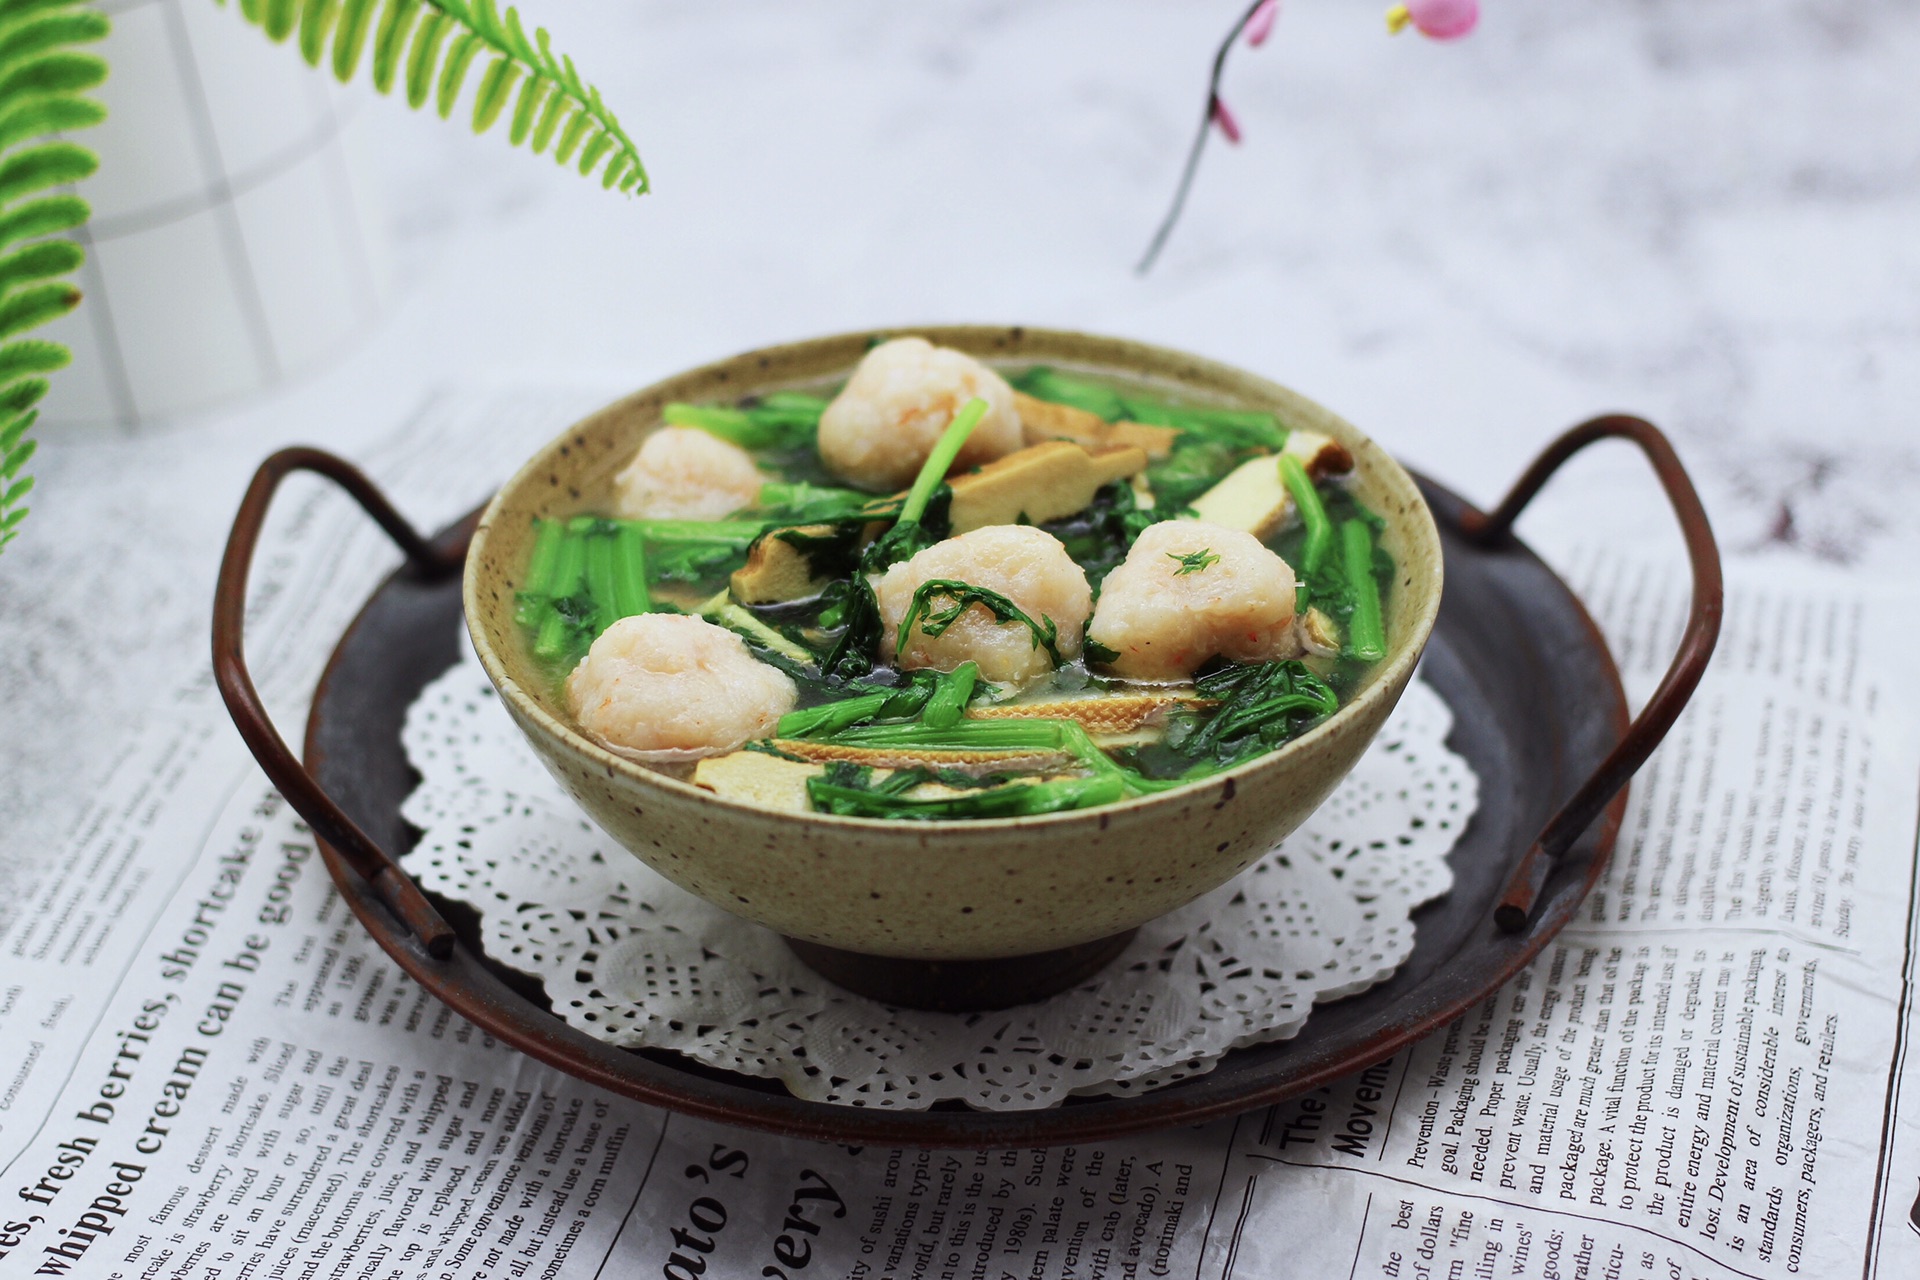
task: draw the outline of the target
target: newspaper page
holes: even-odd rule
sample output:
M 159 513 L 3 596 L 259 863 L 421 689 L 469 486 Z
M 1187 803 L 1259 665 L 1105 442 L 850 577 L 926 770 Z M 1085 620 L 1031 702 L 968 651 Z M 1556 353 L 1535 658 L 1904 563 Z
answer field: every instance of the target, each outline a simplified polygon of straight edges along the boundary
M 1920 696 L 1897 647 L 1920 617 L 1915 599 L 1768 570 L 1734 572 L 1722 651 L 1693 705 L 1638 780 L 1613 866 L 1577 921 L 1520 977 L 1454 1026 L 1342 1083 L 1238 1119 L 1092 1147 L 985 1152 L 860 1149 L 791 1141 L 671 1114 L 605 1094 L 497 1044 L 425 994 L 371 942 L 332 888 L 310 836 L 249 759 L 202 673 L 168 693 L 127 737 L 91 811 L 0 931 L 0 1275 L 175 1278 L 625 1277 L 898 1280 L 1145 1277 L 1758 1277 L 1920 1274 L 1920 1087 L 1910 1077 Z M 316 484 L 289 488 L 256 561 L 249 650 L 284 731 L 293 732 L 327 649 L 395 555 L 348 501 Z M 580 404 L 534 395 L 433 399 L 371 464 L 404 509 L 427 525 L 460 513 Z M 1594 553 L 1569 567 L 1641 696 L 1663 668 L 1686 607 L 1685 576 L 1654 561 Z

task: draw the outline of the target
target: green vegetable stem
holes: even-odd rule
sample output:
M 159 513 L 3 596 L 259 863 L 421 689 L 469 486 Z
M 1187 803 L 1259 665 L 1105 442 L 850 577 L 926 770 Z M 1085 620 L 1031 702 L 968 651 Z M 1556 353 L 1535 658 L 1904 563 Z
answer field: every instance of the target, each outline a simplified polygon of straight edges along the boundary
M 1371 530 L 1365 520 L 1355 518 L 1345 522 L 1341 531 L 1344 567 L 1354 604 L 1348 630 L 1348 651 L 1351 656 L 1364 661 L 1378 661 L 1386 656 L 1386 648 L 1382 608 L 1378 582 L 1373 572 L 1374 552 Z
M 976 397 L 963 406 L 943 432 L 918 474 L 902 508 L 899 525 L 918 526 L 936 489 L 943 483 L 945 475 L 988 410 L 989 404 L 983 399 Z
M 889 699 L 886 692 L 876 692 L 787 713 L 779 719 L 774 736 L 781 738 L 797 738 L 830 735 L 865 720 L 869 720 L 882 713 Z
M 1305 575 L 1315 575 L 1324 563 L 1333 543 L 1333 527 L 1317 489 L 1298 458 L 1288 454 L 1281 454 L 1278 465 L 1283 483 L 1294 501 L 1306 530 L 1306 541 L 1302 558 Z
M 551 587 L 556 575 L 562 548 L 567 536 L 564 526 L 558 521 L 536 519 L 534 523 L 535 539 L 524 584 L 518 595 L 516 618 L 523 625 L 537 625 L 546 598 L 552 594 Z
M 1015 783 L 935 797 L 909 797 L 901 793 L 934 778 L 924 770 L 902 770 L 875 784 L 868 769 L 834 768 L 807 781 L 809 797 L 815 810 L 842 816 L 926 820 L 1000 818 L 1064 811 L 1111 803 L 1125 797 L 1124 785 L 1115 777 L 1053 779 L 1030 783 Z
M 647 582 L 647 566 L 643 533 L 632 526 L 621 526 L 613 537 L 613 559 L 614 591 L 612 602 L 615 616 L 622 618 L 652 611 L 653 604 Z
M 978 664 L 970 660 L 962 663 L 953 671 L 943 675 L 922 713 L 922 719 L 928 727 L 936 729 L 950 729 L 960 721 L 977 685 L 979 674 Z

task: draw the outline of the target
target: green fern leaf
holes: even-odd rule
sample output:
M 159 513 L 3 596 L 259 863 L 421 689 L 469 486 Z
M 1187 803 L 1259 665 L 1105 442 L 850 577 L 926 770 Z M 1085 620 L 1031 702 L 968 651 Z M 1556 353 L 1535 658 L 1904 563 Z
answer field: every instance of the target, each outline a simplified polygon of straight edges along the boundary
M 552 82 L 536 76 L 529 76 L 523 81 L 508 135 L 510 144 L 518 146 L 527 141 L 540 114 L 540 109 L 552 87 Z
M 19 414 L 10 425 L 0 430 L 0 455 L 10 455 L 19 445 L 26 432 L 37 419 L 37 412 L 30 411 Z
M 586 142 L 577 165 L 578 172 L 584 176 L 591 172 L 600 159 L 613 148 L 613 140 L 606 131 L 602 130 L 597 132 Z
M 4 457 L 0 457 L 0 480 L 12 480 L 21 470 L 37 450 L 38 441 L 29 439 L 6 452 Z
M 468 17 L 472 26 L 497 47 L 507 45 L 507 34 L 492 0 L 474 0 L 468 9 Z
M 263 0 L 264 28 L 270 39 L 277 43 L 284 42 L 295 28 L 301 6 L 300 0 Z
M 594 124 L 594 118 L 587 112 L 583 110 L 570 119 L 562 131 L 554 153 L 555 163 L 566 164 Z
M 376 0 L 342 0 L 339 22 L 334 37 L 332 66 L 336 78 L 343 83 L 349 81 L 357 69 L 368 35 L 372 28 Z
M 326 43 L 338 16 L 338 0 L 304 0 L 298 22 L 300 53 L 309 65 L 317 68 L 325 55 Z
M 108 33 L 111 25 L 104 16 L 89 9 L 70 13 L 58 13 L 18 25 L 0 38 L 0 66 L 7 66 L 53 49 L 102 40 Z
M 532 41 L 526 35 L 518 12 L 509 6 L 504 15 L 504 26 L 507 43 L 517 56 L 530 65 L 544 69 L 539 52 Z
M 84 259 L 84 254 L 78 245 L 66 240 L 51 240 L 31 245 L 0 259 L 0 293 L 21 284 L 65 274 L 78 269 Z
M 43 340 L 19 340 L 0 347 L 0 382 L 5 382 L 21 376 L 50 373 L 65 367 L 71 362 L 71 352 L 60 344 Z
M 77 307 L 81 299 L 81 292 L 72 285 L 63 283 L 35 285 L 23 288 L 0 300 L 0 339 L 10 338 L 58 318 Z
M 45 55 L 0 74 L 0 102 L 9 102 L 24 96 L 75 93 L 94 88 L 106 79 L 107 63 L 96 55 L 76 53 L 54 53 Z
M 569 57 L 554 53 L 548 33 L 540 27 L 530 35 L 518 12 L 493 0 L 240 0 L 241 14 L 279 40 L 298 25 L 303 54 L 316 63 L 330 40 L 334 74 L 343 81 L 352 77 L 371 38 L 373 85 L 388 94 L 404 72 L 408 104 L 421 109 L 431 97 L 440 116 L 450 118 L 477 59 L 487 62 L 474 95 L 470 124 L 475 133 L 484 133 L 513 105 L 508 141 L 540 153 L 553 146 L 556 160 L 567 164 L 578 153 L 580 173 L 587 175 L 603 162 L 602 186 L 630 193 L 645 193 L 649 183 L 636 149 L 596 90 L 584 82 Z M 5 13 L 73 4 L 78 0 L 0 0 L 0 49 L 5 49 Z
M 431 95 L 440 47 L 452 29 L 451 20 L 442 12 L 430 8 L 416 29 L 408 61 L 407 99 L 410 106 L 417 110 L 426 104 Z
M 50 388 L 50 384 L 45 378 L 26 378 L 0 389 L 0 414 L 23 414 L 39 402 Z
M 477 88 L 473 108 L 472 129 L 475 134 L 484 133 L 498 119 L 520 74 L 519 69 L 509 57 L 499 57 L 489 66 Z
M 105 108 L 93 99 L 77 97 L 29 98 L 11 107 L 0 109 L 0 152 L 26 139 L 51 133 L 76 131 L 102 122 L 106 115 Z
M 85 223 L 90 214 L 90 207 L 80 197 L 63 195 L 39 199 L 19 206 L 0 215 L 0 249 L 20 241 L 73 229 Z M 0 406 L 4 406 L 4 399 L 0 399 Z
M 564 92 L 556 91 L 551 93 L 530 138 L 529 146 L 534 153 L 539 154 L 544 152 L 572 108 L 572 104 Z
M 54 142 L 15 152 L 0 162 L 0 205 L 18 198 L 54 186 L 77 182 L 91 175 L 98 168 L 98 159 L 93 153 L 72 143 Z
M 0 29 L 13 29 L 52 11 L 73 8 L 83 4 L 87 0 L 0 0 Z
M 373 70 L 374 84 L 377 91 L 385 95 L 391 91 L 411 32 L 421 13 L 420 0 L 390 0 L 383 12 L 374 39 Z
M 98 159 L 83 147 L 47 137 L 96 125 L 105 117 L 101 103 L 82 95 L 105 80 L 106 62 L 79 47 L 100 42 L 111 30 L 107 19 L 83 0 L 0 0 L 0 210 L 0 362 L 0 519 L 0 548 L 12 542 L 29 511 L 22 504 L 35 480 L 24 473 L 38 446 L 29 434 L 50 383 L 41 376 L 70 364 L 72 354 L 59 343 L 17 337 L 70 311 L 81 301 L 78 289 L 61 278 L 81 266 L 83 249 L 68 239 L 47 239 L 81 226 L 90 214 L 86 202 L 71 194 L 33 198 L 37 192 L 83 180 L 98 168 Z
M 437 109 L 442 119 L 449 118 L 456 103 L 467 72 L 474 59 L 484 47 L 484 43 L 478 35 L 471 32 L 463 32 L 452 41 L 446 53 L 438 86 Z

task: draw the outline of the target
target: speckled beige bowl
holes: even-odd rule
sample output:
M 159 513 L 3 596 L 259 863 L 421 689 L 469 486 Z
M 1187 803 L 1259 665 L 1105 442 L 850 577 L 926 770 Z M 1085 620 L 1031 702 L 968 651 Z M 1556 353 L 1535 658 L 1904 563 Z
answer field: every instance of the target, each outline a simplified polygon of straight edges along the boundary
M 939 327 L 904 330 L 1009 366 L 1043 363 L 1144 384 L 1189 401 L 1271 409 L 1285 422 L 1339 438 L 1356 457 L 1355 496 L 1388 519 L 1384 542 L 1401 570 L 1387 601 L 1389 655 L 1330 721 L 1266 756 L 1189 787 L 1092 810 L 1004 820 L 917 822 L 778 813 L 726 800 L 620 759 L 573 728 L 555 687 L 534 661 L 514 617 L 515 593 L 528 558 L 532 519 L 606 508 L 611 481 L 671 401 L 720 401 L 757 391 L 817 385 L 847 375 L 875 335 L 856 333 L 752 352 L 668 379 L 591 415 L 540 450 L 491 502 L 472 541 L 464 579 L 464 607 L 477 654 L 514 718 L 553 773 L 603 829 L 664 876 L 713 903 L 799 940 L 872 956 L 975 961 L 1052 951 L 1119 935 L 1221 884 L 1274 846 L 1319 806 L 1367 747 L 1403 691 L 1434 622 L 1441 592 L 1441 550 L 1433 521 L 1409 474 L 1351 425 L 1291 391 L 1238 370 L 1178 352 L 1121 340 L 1025 328 Z

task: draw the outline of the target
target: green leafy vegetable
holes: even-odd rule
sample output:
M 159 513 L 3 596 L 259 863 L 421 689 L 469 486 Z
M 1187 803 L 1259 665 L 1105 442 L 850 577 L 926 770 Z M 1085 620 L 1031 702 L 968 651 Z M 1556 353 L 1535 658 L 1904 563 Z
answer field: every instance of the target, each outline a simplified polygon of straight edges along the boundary
M 942 675 L 933 694 L 926 704 L 921 717 L 929 728 L 946 729 L 959 723 L 976 688 L 980 672 L 977 663 L 970 660 L 962 663 L 953 671 Z
M 278 43 L 298 33 L 299 52 L 311 66 L 319 66 L 331 43 L 331 70 L 342 83 L 352 79 L 371 41 L 373 85 L 385 95 L 404 77 L 407 102 L 417 110 L 432 98 L 441 117 L 450 117 L 474 63 L 487 63 L 472 98 L 471 123 L 474 133 L 486 133 L 511 106 L 509 141 L 540 154 L 550 149 L 557 164 L 572 164 L 585 177 L 606 161 L 599 175 L 602 187 L 632 194 L 646 193 L 649 181 L 636 149 L 594 87 L 584 82 L 568 56 L 554 54 L 547 31 L 537 27 L 530 38 L 514 8 L 499 9 L 491 0 L 240 0 L 239 13 Z M 16 10 L 31 0 L 16 0 Z
M 791 408 L 773 407 L 732 408 L 670 401 L 662 410 L 663 421 L 670 425 L 698 428 L 747 450 L 788 449 L 804 446 L 814 439 L 818 424 L 818 413 L 799 412 Z
M 899 646 L 904 650 L 915 627 L 930 638 L 939 638 L 971 605 L 985 606 L 999 624 L 1020 623 L 1032 634 L 1032 647 L 1045 649 L 1055 667 L 1063 662 L 1057 646 L 1057 626 L 1052 618 L 1044 616 L 1038 622 L 1001 593 L 956 579 L 929 579 L 916 589 L 899 627 Z M 947 606 L 936 610 L 931 603 L 936 597 L 951 601 Z
M 1175 571 L 1176 577 L 1203 571 L 1222 559 L 1219 555 L 1211 552 L 1210 548 L 1204 548 L 1198 551 L 1184 554 L 1171 552 L 1167 553 L 1169 558 L 1175 560 L 1179 567 Z
M 929 781 L 942 780 L 924 770 L 902 770 L 876 782 L 872 770 L 838 761 L 823 774 L 807 780 L 808 795 L 816 811 L 843 816 L 920 820 L 979 819 L 1021 816 L 1078 809 L 1111 803 L 1125 797 L 1125 788 L 1116 777 L 1063 778 L 969 789 L 957 795 L 915 798 L 902 793 Z
M 816 394 L 794 391 L 781 391 L 768 393 L 757 398 L 752 407 L 768 413 L 782 413 L 790 415 L 793 420 L 816 424 L 830 403 L 828 398 Z
M 761 487 L 757 514 L 769 523 L 800 525 L 830 523 L 858 519 L 865 521 L 897 518 L 901 502 L 854 490 L 802 483 L 772 482 Z
M 1148 776 L 1173 783 L 1197 780 L 1255 757 L 1318 724 L 1337 710 L 1339 701 L 1332 688 L 1299 661 L 1231 665 L 1196 680 L 1196 691 L 1204 698 L 1217 700 L 1217 706 L 1174 716 L 1161 742 L 1121 752 L 1124 760 Z
M 736 542 L 691 542 L 657 543 L 647 559 L 651 582 L 695 585 L 708 582 L 723 574 L 729 573 L 742 559 L 741 549 Z
M 534 651 L 551 662 L 575 663 L 603 629 L 622 618 L 658 610 L 649 583 L 664 580 L 697 581 L 716 567 L 737 561 L 761 526 L 748 522 L 632 521 L 582 515 L 569 520 L 535 519 L 534 541 L 524 582 L 516 598 L 516 620 L 535 631 Z
M 1141 531 L 1153 523 L 1170 517 L 1171 512 L 1162 508 L 1140 510 L 1132 486 L 1123 480 L 1102 487 L 1087 508 L 1064 519 L 1039 526 L 1062 542 L 1071 558 L 1083 569 L 1096 598 L 1107 574 L 1122 562 Z
M 634 527 L 647 542 L 687 544 L 696 543 L 725 544 L 743 551 L 762 531 L 764 526 L 757 521 L 741 520 L 718 521 L 678 520 L 645 520 L 631 521 L 586 516 L 573 518 L 568 524 L 573 533 L 609 532 L 614 528 L 624 525 Z
M 1118 393 L 1106 384 L 1064 373 L 1046 366 L 1034 366 L 1010 378 L 1011 384 L 1019 390 L 1037 399 L 1063 404 L 1089 411 L 1109 421 L 1114 421 L 1125 415 L 1126 409 Z
M 1092 412 L 1108 421 L 1124 420 L 1175 428 L 1195 438 L 1242 448 L 1279 449 L 1287 436 L 1274 414 L 1262 411 L 1175 405 L 1045 366 L 1034 366 L 1010 378 L 1011 385 L 1032 397 Z
M 1195 438 L 1242 448 L 1280 449 L 1288 434 L 1274 415 L 1266 412 L 1172 405 L 1122 392 L 1121 399 L 1128 419 L 1146 424 L 1173 427 Z
M 1149 466 L 1147 474 L 1149 483 L 1159 503 L 1158 509 L 1175 515 L 1225 476 L 1240 460 L 1240 451 L 1230 445 L 1218 442 L 1184 439 L 1174 447 L 1168 458 Z

